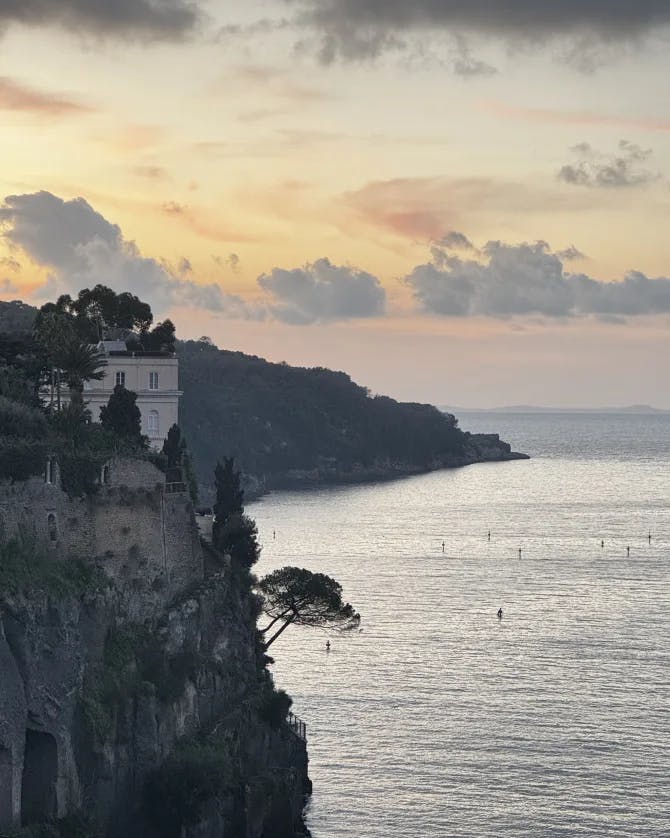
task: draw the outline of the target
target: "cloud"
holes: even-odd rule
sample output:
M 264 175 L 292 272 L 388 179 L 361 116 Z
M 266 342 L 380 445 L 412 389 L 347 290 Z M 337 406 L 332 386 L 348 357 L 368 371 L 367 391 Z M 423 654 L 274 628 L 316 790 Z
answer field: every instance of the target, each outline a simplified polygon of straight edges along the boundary
M 302 10 L 298 20 L 316 31 L 320 39 L 320 59 L 326 63 L 336 59 L 357 60 L 372 58 L 387 50 L 406 48 L 408 36 L 441 33 L 460 36 L 474 34 L 501 36 L 508 39 L 536 42 L 559 36 L 581 39 L 582 44 L 595 41 L 625 43 L 670 23 L 670 6 L 666 0 L 637 0 L 626 2 L 615 0 L 562 0 L 558 2 L 539 2 L 535 0 L 290 0 Z
M 393 234 L 417 241 L 439 241 L 448 231 L 458 227 L 475 215 L 508 213 L 548 212 L 575 211 L 590 206 L 590 197 L 575 190 L 569 193 L 557 194 L 532 185 L 484 177 L 458 178 L 436 176 L 432 177 L 400 178 L 370 182 L 356 191 L 344 193 L 343 202 L 356 213 L 356 223 L 366 222 Z
M 562 261 L 576 261 L 586 259 L 586 255 L 573 245 L 572 245 L 562 250 L 556 252 L 556 254 Z
M 385 292 L 377 278 L 366 272 L 350 266 L 335 266 L 328 259 L 324 258 L 300 268 L 289 270 L 275 268 L 268 274 L 262 274 L 257 280 L 260 287 L 269 294 L 271 300 L 268 307 L 272 315 L 277 319 L 290 324 L 303 325 L 312 323 L 381 316 L 384 312 L 386 299 Z
M 166 169 L 160 166 L 154 165 L 140 165 L 133 167 L 132 171 L 137 176 L 153 180 L 169 180 L 169 175 Z
M 478 104 L 480 109 L 500 117 L 528 121 L 564 125 L 582 125 L 611 127 L 649 132 L 670 132 L 670 120 L 656 117 L 631 117 L 601 113 L 592 111 L 577 111 L 517 106 L 495 101 L 485 101 Z
M 621 188 L 646 185 L 659 179 L 660 175 L 645 168 L 643 164 L 652 156 L 652 151 L 625 140 L 621 140 L 618 145 L 618 152 L 613 155 L 604 154 L 594 149 L 587 143 L 582 143 L 570 149 L 577 158 L 577 163 L 564 165 L 558 173 L 558 178 L 567 184 L 590 187 Z
M 473 250 L 474 246 L 467 236 L 462 233 L 455 231 L 451 231 L 434 243 L 439 247 L 450 250 Z
M 43 92 L 7 77 L 0 77 L 0 110 L 11 111 L 28 112 L 38 116 L 53 117 L 90 113 L 93 109 L 63 95 Z
M 566 271 L 559 254 L 553 252 L 544 241 L 514 245 L 492 240 L 483 249 L 484 261 L 463 260 L 442 250 L 440 258 L 414 268 L 405 280 L 422 312 L 453 317 L 486 316 L 504 318 L 522 315 L 541 315 L 553 318 L 562 318 L 594 315 L 609 322 L 629 316 L 670 313 L 670 278 L 650 278 L 639 272 L 631 272 L 620 282 L 599 281 L 584 274 L 573 274 Z
M 0 222 L 4 237 L 10 244 L 23 250 L 31 259 L 51 272 L 46 286 L 41 289 L 44 295 L 54 296 L 63 293 L 77 293 L 81 288 L 101 283 L 120 291 L 130 290 L 151 304 L 155 311 L 163 312 L 176 305 L 199 307 L 228 316 L 248 318 L 259 316 L 257 312 L 238 296 L 228 294 L 217 284 L 202 285 L 182 276 L 157 260 L 142 256 L 136 244 L 125 239 L 119 226 L 108 221 L 83 198 L 66 201 L 48 192 L 37 193 L 8 196 L 0 208 Z
M 172 41 L 184 39 L 195 27 L 201 16 L 198 3 L 191 0 L 0 0 L 0 28 L 15 24 L 30 26 L 58 25 L 70 31 L 98 36 L 131 38 L 142 41 Z
M 21 271 L 21 266 L 19 262 L 11 257 L 0 257 L 0 268 L 11 271 L 17 273 Z

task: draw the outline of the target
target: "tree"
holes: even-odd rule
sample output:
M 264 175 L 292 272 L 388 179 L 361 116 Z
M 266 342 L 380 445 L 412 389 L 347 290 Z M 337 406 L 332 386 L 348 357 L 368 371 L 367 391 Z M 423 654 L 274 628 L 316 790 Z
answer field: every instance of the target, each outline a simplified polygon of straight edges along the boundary
M 120 385 L 116 385 L 107 405 L 100 409 L 100 420 L 103 427 L 112 432 L 118 437 L 137 443 L 142 442 L 141 425 L 141 413 L 136 404 L 137 394 Z
M 177 424 L 173 424 L 170 428 L 164 442 L 162 452 L 166 458 L 168 468 L 176 468 L 181 465 L 182 453 L 182 447 L 181 430 Z
M 343 602 L 341 585 L 331 577 L 318 573 L 313 573 L 305 569 L 288 566 L 275 571 L 262 579 L 258 587 L 264 599 L 263 611 L 272 620 L 265 628 L 260 630 L 264 636 L 279 623 L 279 627 L 264 644 L 266 651 L 290 624 L 294 624 L 343 631 L 357 628 L 360 623 L 360 616 L 349 603 Z
M 244 511 L 244 492 L 241 486 L 241 474 L 234 466 L 234 458 L 224 457 L 223 463 L 217 463 L 215 474 L 216 501 L 213 507 L 215 519 L 213 534 L 213 539 L 216 543 L 216 536 L 217 528 L 221 528 L 231 515 L 242 515 Z
M 156 325 L 150 332 L 145 331 L 140 334 L 140 339 L 142 346 L 145 351 L 158 352 L 175 352 L 175 327 L 171 320 L 167 319 Z
M 69 388 L 73 400 L 78 401 L 83 398 L 84 381 L 95 380 L 102 380 L 104 376 L 105 357 L 96 347 L 84 342 L 76 336 L 72 336 L 65 341 L 61 347 L 57 357 L 58 365 Z

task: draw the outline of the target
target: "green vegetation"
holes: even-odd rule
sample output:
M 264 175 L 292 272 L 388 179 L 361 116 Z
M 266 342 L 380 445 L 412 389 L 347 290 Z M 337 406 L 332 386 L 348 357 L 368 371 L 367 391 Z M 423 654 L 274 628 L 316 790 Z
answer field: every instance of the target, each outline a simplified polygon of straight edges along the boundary
M 45 556 L 36 551 L 32 544 L 16 539 L 0 544 L 0 599 L 21 594 L 43 592 L 55 598 L 79 597 L 86 593 L 101 590 L 106 584 L 106 578 L 101 570 L 85 560 L 73 558 L 61 560 Z
M 233 777 L 233 763 L 229 746 L 224 740 L 213 738 L 209 740 L 187 739 L 178 744 L 173 754 L 158 768 L 147 777 L 143 792 L 143 807 L 145 816 L 165 838 L 178 838 L 182 833 L 183 827 L 193 825 L 197 822 L 201 807 L 209 800 L 231 788 Z
M 136 404 L 137 396 L 134 392 L 128 390 L 121 385 L 116 385 L 107 405 L 102 407 L 100 413 L 100 420 L 103 428 L 122 439 L 140 445 L 142 441 L 141 422 L 141 413 Z
M 446 415 L 430 405 L 399 403 L 387 397 L 373 396 L 342 372 L 291 367 L 235 352 L 220 350 L 205 340 L 181 342 L 177 347 L 180 363 L 180 385 L 184 392 L 180 405 L 181 425 L 190 442 L 200 485 L 210 485 L 212 456 L 233 456 L 244 474 L 266 478 L 269 487 L 282 485 L 288 471 L 297 470 L 345 473 L 387 462 L 421 468 L 462 456 L 466 438 L 453 416 Z
M 100 834 L 91 819 L 83 813 L 74 813 L 59 819 L 40 824 L 35 824 L 11 830 L 8 834 L 8 838 L 100 838 Z
M 257 586 L 264 600 L 263 611 L 272 620 L 265 628 L 259 630 L 264 637 L 273 629 L 278 626 L 274 632 L 263 644 L 266 651 L 288 626 L 294 624 L 343 631 L 357 628 L 360 623 L 360 616 L 349 603 L 342 602 L 342 586 L 329 576 L 294 567 L 284 567 L 263 578 Z
M 260 552 L 257 536 L 257 528 L 255 522 L 244 514 L 244 493 L 241 487 L 241 475 L 234 467 L 233 458 L 225 458 L 223 464 L 218 463 L 215 470 L 216 499 L 213 510 L 215 518 L 212 531 L 212 543 L 220 553 L 230 555 L 237 565 L 249 568 L 258 560 Z
M 177 700 L 182 696 L 187 680 L 196 676 L 198 668 L 202 663 L 196 652 L 181 652 L 175 655 L 168 655 L 160 637 L 148 626 L 130 625 L 111 631 L 106 640 L 101 664 L 91 668 L 86 676 L 82 698 L 82 708 L 87 728 L 97 742 L 105 742 L 112 735 L 117 711 L 123 703 L 137 694 L 151 692 L 166 704 Z

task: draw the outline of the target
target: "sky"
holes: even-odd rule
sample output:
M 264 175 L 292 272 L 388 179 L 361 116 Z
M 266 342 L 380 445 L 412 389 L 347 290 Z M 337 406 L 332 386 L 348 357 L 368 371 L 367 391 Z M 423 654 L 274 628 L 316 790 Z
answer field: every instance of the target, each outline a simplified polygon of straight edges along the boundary
M 150 301 L 157 318 L 172 317 L 182 338 L 210 337 L 219 346 L 298 365 L 343 369 L 373 392 L 437 404 L 482 407 L 513 404 L 580 406 L 647 404 L 670 409 L 670 246 L 670 102 L 667 91 L 670 3 L 654 0 L 266 0 L 0 0 L 0 297 L 40 304 L 99 282 Z

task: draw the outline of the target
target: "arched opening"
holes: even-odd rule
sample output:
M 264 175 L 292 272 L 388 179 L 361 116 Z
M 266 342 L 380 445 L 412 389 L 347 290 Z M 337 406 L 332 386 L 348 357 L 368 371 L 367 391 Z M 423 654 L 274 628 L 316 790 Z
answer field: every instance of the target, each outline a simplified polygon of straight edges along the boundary
M 49 513 L 47 517 L 47 526 L 49 541 L 53 543 L 57 542 L 58 538 L 58 532 L 57 519 L 55 513 Z
M 23 826 L 44 821 L 57 816 L 57 746 L 54 737 L 47 733 L 28 729 L 26 735 L 22 784 L 21 811 L 21 822 Z
M 49 484 L 53 483 L 53 460 L 50 456 L 46 461 L 45 478 L 45 483 Z
M 109 484 L 110 480 L 110 469 L 109 465 L 103 465 L 101 473 L 101 480 L 102 484 Z

